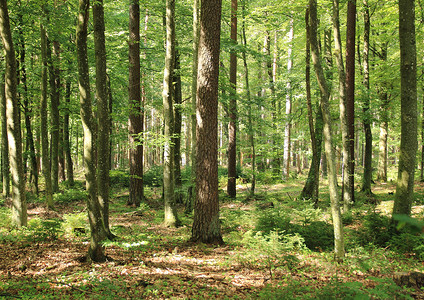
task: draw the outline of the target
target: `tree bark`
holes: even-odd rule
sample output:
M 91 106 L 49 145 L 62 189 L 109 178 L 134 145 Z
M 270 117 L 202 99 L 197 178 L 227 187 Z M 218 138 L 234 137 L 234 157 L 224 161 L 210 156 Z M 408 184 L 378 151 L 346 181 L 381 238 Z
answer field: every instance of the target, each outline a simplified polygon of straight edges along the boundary
M 9 199 L 10 195 L 10 173 L 9 154 L 9 150 L 7 132 L 7 125 L 6 102 L 5 87 L 4 78 L 4 74 L 3 71 L 0 75 L 1 76 L 0 80 L 1 104 L 1 121 L 2 119 L 1 127 L 2 133 L 1 137 L 2 145 L 1 149 L 2 169 L 3 196 Z
M 166 0 L 166 49 L 163 92 L 164 133 L 165 140 L 164 149 L 164 165 L 163 176 L 164 198 L 165 210 L 164 225 L 170 227 L 176 227 L 180 225 L 180 222 L 177 215 L 175 199 L 173 170 L 174 148 L 171 141 L 174 132 L 173 93 L 172 85 L 174 72 L 175 52 L 175 0 Z
M 10 25 L 8 9 L 6 0 L 0 0 L 0 32 L 6 61 L 5 82 L 6 113 L 7 121 L 7 131 L 9 150 L 10 162 L 12 181 L 12 222 L 19 227 L 27 225 L 27 209 L 25 189 L 25 178 L 23 172 L 22 147 L 21 128 L 20 124 L 17 91 L 16 59 Z
M 344 185 L 344 211 L 347 211 L 354 202 L 354 183 L 355 161 L 355 155 L 354 112 L 355 90 L 355 49 L 356 27 L 356 0 L 348 0 L 347 22 L 346 45 L 346 112 L 347 130 L 348 136 L 347 140 L 348 146 L 348 157 L 347 168 L 345 168 L 345 175 L 347 178 L 346 185 Z
M 71 86 L 71 82 L 68 80 L 66 84 L 65 100 L 67 105 L 64 111 L 63 137 L 64 153 L 66 161 L 66 173 L 69 187 L 75 186 L 74 185 L 73 164 L 71 152 L 70 137 L 69 124 L 70 110 Z
M 76 35 L 76 40 L 78 64 L 78 78 L 80 98 L 80 111 L 84 132 L 84 164 L 86 183 L 86 188 L 88 193 L 87 202 L 89 220 L 91 237 L 88 255 L 91 260 L 98 262 L 105 261 L 106 258 L 102 244 L 101 244 L 105 237 L 104 234 L 102 216 L 99 201 L 97 197 L 96 166 L 94 158 L 94 149 L 96 144 L 93 138 L 93 124 L 90 86 L 89 82 L 89 68 L 87 54 L 87 27 L 89 15 L 89 0 L 79 0 L 79 6 L 78 21 Z
M 114 237 L 110 230 L 109 225 L 109 166 L 110 160 L 109 145 L 110 135 L 109 137 L 110 127 L 107 84 L 106 61 L 105 34 L 104 13 L 103 0 L 96 0 L 92 5 L 93 13 L 94 41 L 96 68 L 96 85 L 97 107 L 98 126 L 97 130 L 98 142 L 97 154 L 98 184 L 98 195 L 104 227 L 106 234 L 109 239 L 113 239 Z
M 288 57 L 287 66 L 287 77 L 288 81 L 286 85 L 286 96 L 285 115 L 286 119 L 285 121 L 283 155 L 284 164 L 283 171 L 283 175 L 285 179 L 289 179 L 290 167 L 290 160 L 291 152 L 290 154 L 291 140 L 291 117 L 292 105 L 291 86 L 291 82 L 290 75 L 293 63 L 292 58 L 293 45 L 292 44 L 294 36 L 293 17 L 290 21 L 289 42 L 287 53 Z
M 411 207 L 414 200 L 414 175 L 416 163 L 416 154 L 418 145 L 417 138 L 417 67 L 416 48 L 415 25 L 415 0 L 399 0 L 399 26 L 400 48 L 401 64 L 400 62 L 401 84 L 401 140 L 398 171 L 398 175 L 395 199 L 393 211 L 393 215 L 399 214 L 411 215 Z
M 337 178 L 334 151 L 332 145 L 332 140 L 331 117 L 329 106 L 329 92 L 322 65 L 319 51 L 317 33 L 318 24 L 317 9 L 317 5 L 316 0 L 310 0 L 309 4 L 311 24 L 310 30 L 311 36 L 311 54 L 318 83 L 322 94 L 321 105 L 324 123 L 323 131 L 325 143 L 325 151 L 328 164 L 329 186 L 329 190 L 334 230 L 335 256 L 336 260 L 341 261 L 344 257 L 344 241 L 342 219 L 339 204 L 339 197 L 337 189 Z
M 236 182 L 237 148 L 237 99 L 236 101 L 237 94 L 236 90 L 237 68 L 237 58 L 235 48 L 230 53 L 230 97 L 228 109 L 229 118 L 228 131 L 228 171 L 227 194 L 232 198 L 236 198 Z M 237 0 L 231 0 L 231 40 L 234 47 L 237 45 Z
M 45 184 L 45 194 L 47 206 L 51 209 L 53 206 L 53 192 L 51 174 L 49 154 L 48 126 L 48 115 L 47 111 L 48 91 L 48 79 L 47 73 L 48 69 L 47 44 L 47 37 L 46 30 L 43 24 L 40 24 L 41 46 L 42 67 L 41 80 L 41 93 L 40 114 L 41 124 L 40 128 L 41 134 L 41 146 L 42 168 Z
M 370 96 L 369 89 L 370 91 L 369 68 L 369 51 L 370 25 L 370 16 L 369 9 L 368 0 L 364 0 L 364 39 L 363 62 L 363 76 L 364 74 L 363 84 L 366 90 L 365 95 L 363 102 L 363 124 L 365 137 L 364 164 L 364 170 L 361 191 L 368 195 L 372 194 L 371 190 L 372 172 L 372 141 L 371 120 L 372 118 L 370 108 Z
M 181 140 L 182 118 L 182 82 L 181 77 L 180 56 L 179 51 L 175 49 L 175 58 L 174 66 L 175 66 L 173 78 L 173 85 L 174 89 L 173 93 L 174 97 L 174 114 L 173 135 L 172 142 L 174 149 L 174 159 L 173 157 L 174 166 L 173 170 L 174 172 L 175 194 L 175 203 L 183 203 L 182 183 L 181 172 Z
M 203 0 L 201 8 L 198 73 L 197 92 L 197 109 L 196 114 L 197 118 L 196 135 L 197 142 L 196 153 L 196 195 L 194 209 L 194 217 L 191 240 L 195 242 L 212 243 L 223 243 L 220 227 L 219 214 L 218 185 L 218 169 L 217 124 L 219 63 L 221 16 L 222 0 Z
M 129 101 L 130 105 L 129 112 L 129 133 L 130 149 L 129 153 L 130 173 L 130 187 L 128 204 L 138 207 L 143 199 L 144 195 L 143 178 L 143 145 L 140 136 L 143 132 L 143 121 L 141 107 L 140 58 L 140 13 L 139 0 L 133 0 L 130 2 L 129 13 L 129 87 Z

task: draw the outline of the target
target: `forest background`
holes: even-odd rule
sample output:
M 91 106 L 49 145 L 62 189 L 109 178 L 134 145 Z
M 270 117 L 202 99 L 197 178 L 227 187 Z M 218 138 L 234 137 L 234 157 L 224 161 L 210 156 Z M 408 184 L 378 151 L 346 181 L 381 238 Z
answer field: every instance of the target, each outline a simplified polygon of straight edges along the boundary
M 265 298 L 288 290 L 302 297 L 319 293 L 323 296 L 360 295 L 374 297 L 420 295 L 423 252 L 421 189 L 418 182 L 414 193 L 414 173 L 418 160 L 420 181 L 424 180 L 424 150 L 418 151 L 418 124 L 422 124 L 423 54 L 414 41 L 422 41 L 423 1 L 331 1 L 223 1 L 222 6 L 207 0 L 146 3 L 135 1 L 95 1 L 90 8 L 88 1 L 2 1 L 1 5 L 1 30 L 4 52 L 5 89 L 2 94 L 2 170 L 3 196 L 1 212 L 5 217 L 0 237 L 5 244 L 3 256 L 14 257 L 13 242 L 18 241 L 21 248 L 46 247 L 71 236 L 75 247 L 90 240 L 87 262 L 111 261 L 106 251 L 128 246 L 126 253 L 147 261 L 146 252 L 164 251 L 176 255 L 184 246 L 184 258 L 199 250 L 197 243 L 230 244 L 216 260 L 220 263 L 236 251 L 239 265 L 250 270 L 258 263 L 263 282 L 256 295 Z M 316 259 L 317 252 L 336 259 L 325 272 L 333 274 L 316 285 L 304 278 L 307 287 L 296 286 L 297 278 L 288 284 L 276 279 L 277 274 L 299 274 L 296 262 Z M 13 271 L 25 278 L 32 263 L 5 259 L 2 290 L 6 296 L 30 297 L 37 290 L 32 283 L 19 292 L 19 281 L 9 280 Z M 49 278 L 34 285 L 68 286 L 66 293 L 96 294 L 107 291 L 117 284 L 112 280 L 104 286 L 98 282 L 82 285 L 79 277 L 51 283 Z M 151 249 L 131 239 L 132 226 L 148 227 L 147 222 L 168 239 Z M 219 66 L 219 79 L 211 92 L 203 95 L 199 87 L 203 74 L 212 80 L 218 73 L 201 68 L 207 44 L 216 50 L 209 62 Z M 165 297 L 169 290 L 147 276 L 135 291 L 144 295 Z M 370 266 L 370 261 L 385 255 L 383 249 L 390 249 L 394 261 L 403 261 L 395 267 Z M 185 294 L 174 286 L 180 282 L 161 273 L 162 282 L 171 281 L 177 297 Z M 244 285 L 249 290 L 259 289 L 246 274 Z M 216 130 L 202 133 L 199 119 Z M 129 216 L 134 225 L 117 221 L 120 215 Z M 229 296 L 247 296 L 237 288 Z M 113 272 L 114 266 L 109 265 L 98 272 Z M 348 285 L 353 273 L 359 285 Z M 211 156 L 202 156 L 210 149 L 217 149 Z M 90 227 L 84 225 L 87 209 Z M 354 268 L 342 264 L 355 260 Z M 119 263 L 127 264 L 128 257 L 120 258 Z M 328 289 L 335 281 L 337 289 Z M 316 268 L 326 265 L 320 260 Z

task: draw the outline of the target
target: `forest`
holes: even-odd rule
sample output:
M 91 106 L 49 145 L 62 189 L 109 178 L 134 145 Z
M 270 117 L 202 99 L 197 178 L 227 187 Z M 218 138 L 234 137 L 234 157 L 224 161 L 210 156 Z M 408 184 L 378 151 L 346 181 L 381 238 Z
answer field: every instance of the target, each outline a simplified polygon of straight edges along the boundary
M 128 0 L 0 0 L 0 110 L 1 114 L 0 177 L 0 299 L 424 299 L 424 51 L 416 41 L 423 41 L 424 7 L 423 0 L 334 0 L 330 1 L 314 0 L 177 0 L 150 1 Z

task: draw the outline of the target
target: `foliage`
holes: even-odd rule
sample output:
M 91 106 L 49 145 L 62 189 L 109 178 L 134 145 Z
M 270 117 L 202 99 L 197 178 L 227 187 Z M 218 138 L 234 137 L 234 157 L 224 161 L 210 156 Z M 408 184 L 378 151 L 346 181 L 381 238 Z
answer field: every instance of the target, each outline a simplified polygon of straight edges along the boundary
M 53 195 L 54 202 L 62 204 L 67 204 L 72 202 L 85 201 L 87 198 L 87 194 L 85 191 L 78 189 L 69 189 L 65 190 L 61 193 L 57 193 Z
M 363 222 L 362 227 L 358 230 L 359 238 L 359 242 L 363 245 L 373 244 L 381 247 L 385 247 L 387 243 L 390 239 L 393 233 L 393 227 L 392 229 L 390 218 L 386 216 L 373 212 L 371 212 L 363 217 Z
M 63 220 L 62 227 L 65 233 L 69 236 L 75 236 L 84 235 L 88 234 L 89 230 L 87 213 L 83 212 L 79 212 L 81 213 L 74 213 L 64 214 L 63 216 Z
M 110 185 L 115 188 L 118 187 L 125 188 L 129 188 L 129 174 L 127 171 L 117 170 L 111 170 L 110 173 Z
M 157 187 L 162 186 L 163 180 L 163 167 L 161 166 L 156 165 L 151 167 L 145 172 L 143 176 L 143 180 L 144 184 L 148 186 Z
M 61 228 L 61 224 L 60 220 L 56 219 L 47 219 L 33 218 L 28 221 L 28 233 L 26 239 L 34 241 L 39 241 L 56 240 L 62 232 Z

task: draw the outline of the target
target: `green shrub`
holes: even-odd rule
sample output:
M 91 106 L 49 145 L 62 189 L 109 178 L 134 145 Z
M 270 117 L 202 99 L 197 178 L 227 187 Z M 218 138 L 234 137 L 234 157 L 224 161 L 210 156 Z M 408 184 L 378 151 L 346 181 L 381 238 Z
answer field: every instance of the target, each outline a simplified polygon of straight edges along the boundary
M 330 250 L 334 248 L 334 233 L 333 226 L 323 221 L 314 221 L 309 224 L 302 226 L 293 226 L 292 232 L 298 233 L 304 240 L 305 245 L 311 250 L 316 251 L 326 251 Z
M 424 259 L 424 235 L 420 234 L 413 233 L 405 231 L 398 234 L 393 235 L 388 243 L 393 250 L 399 253 L 410 253 L 410 254 L 414 253 L 420 259 Z
M 144 173 L 143 177 L 143 181 L 145 185 L 153 187 L 158 187 L 162 186 L 163 182 L 163 167 L 161 166 L 152 166 Z
M 111 187 L 115 187 L 128 188 L 130 184 L 130 177 L 129 173 L 121 170 L 111 170 L 109 174 L 110 179 L 110 183 Z
M 255 232 L 261 232 L 266 235 L 272 231 L 285 232 L 290 232 L 290 218 L 284 210 L 277 208 L 270 208 L 260 211 L 260 212 L 255 228 Z
M 45 220 L 40 218 L 33 218 L 28 221 L 28 232 L 27 239 L 34 240 L 32 241 L 37 241 L 56 240 L 62 232 L 61 227 L 61 222 L 57 219 L 49 219 Z
M 359 242 L 363 245 L 373 244 L 380 247 L 385 247 L 387 243 L 391 238 L 394 231 L 391 225 L 391 221 L 389 217 L 376 213 L 372 212 L 364 216 L 364 221 L 361 228 L 358 233 L 359 237 Z
M 87 213 L 83 212 L 79 213 L 72 213 L 63 215 L 63 220 L 62 227 L 65 233 L 70 236 L 74 235 L 76 236 L 83 235 L 89 232 L 89 228 L 88 219 Z
M 68 189 L 70 190 L 66 190 L 62 193 L 58 193 L 53 195 L 54 202 L 59 203 L 67 204 L 68 203 L 80 201 L 84 201 L 87 199 L 87 195 L 86 191 L 75 189 Z

